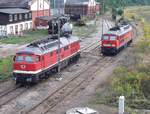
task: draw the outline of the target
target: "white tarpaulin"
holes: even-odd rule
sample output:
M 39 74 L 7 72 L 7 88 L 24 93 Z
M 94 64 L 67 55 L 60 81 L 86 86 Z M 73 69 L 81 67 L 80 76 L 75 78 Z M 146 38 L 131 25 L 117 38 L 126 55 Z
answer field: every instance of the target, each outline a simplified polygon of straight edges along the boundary
M 67 111 L 66 114 L 98 114 L 98 112 L 90 108 L 86 107 L 80 107 L 76 108 L 73 108 Z

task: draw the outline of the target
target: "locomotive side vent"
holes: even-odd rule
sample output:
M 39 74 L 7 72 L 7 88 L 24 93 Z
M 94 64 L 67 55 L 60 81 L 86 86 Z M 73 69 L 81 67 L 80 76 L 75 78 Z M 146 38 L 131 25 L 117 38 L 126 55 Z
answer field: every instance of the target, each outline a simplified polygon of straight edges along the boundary
M 57 38 L 58 40 L 58 36 L 54 36 L 52 37 L 53 36 L 50 37 L 42 40 L 36 41 L 34 42 L 29 44 L 27 47 L 41 47 L 41 45 L 46 45 L 47 43 L 54 42 Z
M 108 30 L 112 31 L 116 31 L 120 30 L 120 27 L 118 26 L 111 28 Z

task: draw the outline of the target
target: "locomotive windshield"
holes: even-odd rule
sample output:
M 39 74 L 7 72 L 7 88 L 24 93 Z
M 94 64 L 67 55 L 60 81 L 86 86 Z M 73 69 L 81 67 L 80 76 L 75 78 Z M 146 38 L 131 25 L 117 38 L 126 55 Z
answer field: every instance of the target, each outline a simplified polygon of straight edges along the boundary
M 110 40 L 116 40 L 116 36 L 110 36 Z
M 25 62 L 30 62 L 28 63 L 34 62 L 34 60 L 32 56 L 26 56 L 25 58 Z
M 116 36 L 108 35 L 109 36 L 105 35 L 102 37 L 102 40 L 116 40 L 117 37 Z
M 16 56 L 15 59 L 16 62 L 20 62 L 24 61 L 24 57 L 22 56 Z
M 26 62 L 30 63 L 34 62 L 34 60 L 33 56 L 27 55 L 29 56 L 25 56 L 19 55 L 15 57 L 15 62 Z

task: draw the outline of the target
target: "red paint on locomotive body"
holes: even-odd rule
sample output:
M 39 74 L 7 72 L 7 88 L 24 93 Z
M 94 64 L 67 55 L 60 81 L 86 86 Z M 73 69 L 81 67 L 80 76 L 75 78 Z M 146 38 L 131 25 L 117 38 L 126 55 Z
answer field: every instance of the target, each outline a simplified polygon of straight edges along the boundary
M 131 43 L 133 38 L 132 35 L 133 37 L 133 31 L 131 26 L 129 25 L 121 25 L 123 26 L 111 28 L 107 33 L 102 35 L 102 38 L 101 43 L 102 41 L 101 49 L 103 54 L 117 54 L 119 50 L 123 48 L 124 47 L 125 47 Z
M 58 68 L 58 43 L 59 43 L 57 39 L 46 39 L 46 40 L 38 42 L 33 43 L 28 46 L 22 50 L 18 51 L 15 56 L 14 58 L 13 71 L 13 75 L 16 81 L 16 82 L 20 83 L 29 82 L 37 82 L 41 79 L 47 75 L 53 70 L 57 70 Z M 65 61 L 67 63 L 66 65 L 73 61 L 78 59 L 80 54 L 80 42 L 79 38 L 74 36 L 69 36 L 71 37 L 61 37 L 60 40 L 60 47 L 61 45 L 60 54 L 60 59 L 62 65 Z

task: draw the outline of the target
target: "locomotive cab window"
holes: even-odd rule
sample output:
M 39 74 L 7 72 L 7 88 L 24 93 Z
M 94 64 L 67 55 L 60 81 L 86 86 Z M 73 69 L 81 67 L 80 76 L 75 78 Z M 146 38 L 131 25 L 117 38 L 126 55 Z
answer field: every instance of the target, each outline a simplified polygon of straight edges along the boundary
M 104 36 L 103 35 L 102 40 L 108 40 L 110 38 L 108 36 Z
M 36 56 L 36 62 L 39 62 L 40 61 L 40 57 L 38 56 Z

